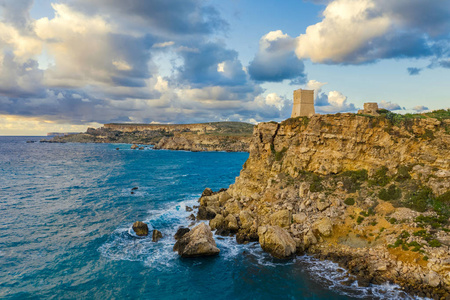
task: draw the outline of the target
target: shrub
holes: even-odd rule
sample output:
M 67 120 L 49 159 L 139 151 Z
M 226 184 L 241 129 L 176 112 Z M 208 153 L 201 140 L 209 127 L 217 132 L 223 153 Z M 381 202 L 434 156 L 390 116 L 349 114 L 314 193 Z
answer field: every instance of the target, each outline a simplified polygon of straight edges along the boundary
M 383 186 L 387 185 L 390 181 L 390 179 L 387 175 L 388 168 L 385 166 L 383 166 L 381 167 L 375 171 L 375 173 L 372 178 L 371 183 L 376 185 Z
M 448 191 L 443 194 L 442 194 L 436 198 L 436 200 L 444 203 L 450 203 L 450 190 Z
M 414 192 L 411 193 L 405 203 L 405 206 L 419 212 L 423 212 L 426 211 L 428 204 L 430 201 L 432 197 L 432 191 L 431 189 L 427 187 L 423 187 Z
M 313 173 L 312 176 L 312 182 L 310 186 L 310 191 L 313 192 L 319 192 L 323 190 L 323 187 L 321 183 L 322 179 L 321 177 Z
M 409 232 L 405 231 L 402 231 L 402 232 L 399 237 L 403 239 L 406 239 L 410 237 L 410 236 Z
M 381 189 L 378 195 L 378 197 L 382 200 L 387 200 L 385 201 L 392 200 L 396 200 L 400 198 L 401 196 L 401 192 L 400 188 L 397 188 L 395 184 L 393 184 L 389 186 L 387 190 L 383 188 L 384 189 Z
M 360 224 L 364 221 L 364 217 L 360 216 L 358 216 L 357 221 L 358 224 Z
M 354 205 L 355 203 L 355 199 L 350 197 L 348 199 L 347 197 L 344 201 L 345 204 L 348 205 Z
M 402 182 L 411 178 L 410 174 L 409 173 L 409 168 L 405 166 L 399 166 L 395 180 L 398 182 Z
M 441 244 L 437 239 L 433 239 L 433 240 L 428 241 L 429 246 L 432 247 L 440 247 L 441 245 Z

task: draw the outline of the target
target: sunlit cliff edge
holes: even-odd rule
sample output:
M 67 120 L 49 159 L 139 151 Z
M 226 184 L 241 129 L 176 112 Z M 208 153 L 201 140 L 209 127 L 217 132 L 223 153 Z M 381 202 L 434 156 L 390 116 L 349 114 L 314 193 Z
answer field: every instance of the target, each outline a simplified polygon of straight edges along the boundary
M 350 271 L 349 284 L 357 279 L 360 285 L 376 284 L 391 282 L 399 284 L 409 293 L 437 298 L 449 296 L 450 284 L 450 110 L 441 110 L 429 114 L 413 115 L 398 115 L 383 110 L 379 116 L 355 114 L 315 115 L 311 117 L 292 118 L 280 123 L 261 123 L 255 127 L 250 147 L 250 155 L 235 182 L 227 190 L 214 193 L 207 188 L 199 200 L 198 219 L 209 219 L 211 228 L 216 230 L 216 234 L 235 234 L 238 242 L 258 241 L 264 250 L 279 258 L 285 258 L 305 252 L 338 262 Z

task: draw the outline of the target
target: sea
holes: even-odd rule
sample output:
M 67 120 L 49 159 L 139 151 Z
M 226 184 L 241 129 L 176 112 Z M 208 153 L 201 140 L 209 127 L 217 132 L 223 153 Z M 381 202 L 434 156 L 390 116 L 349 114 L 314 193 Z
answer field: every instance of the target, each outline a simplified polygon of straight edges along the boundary
M 249 153 L 195 152 L 156 150 L 146 146 L 144 150 L 131 150 L 129 144 L 39 143 L 40 137 L 4 137 L 0 138 L 0 299 L 408 299 L 413 299 L 394 285 L 359 287 L 355 282 L 349 286 L 342 283 L 348 280 L 347 271 L 332 262 L 318 260 L 309 256 L 301 256 L 288 260 L 278 260 L 263 252 L 257 242 L 239 246 L 233 237 L 214 236 L 220 253 L 217 257 L 181 258 L 172 249 L 175 242 L 173 235 L 180 226 L 193 226 L 185 207 L 198 205 L 198 198 L 206 187 L 216 190 L 227 187 L 235 181 Z M 151 237 L 137 238 L 130 227 L 137 220 L 146 222 L 150 228 L 160 230 L 164 237 L 156 243 L 151 241 Z

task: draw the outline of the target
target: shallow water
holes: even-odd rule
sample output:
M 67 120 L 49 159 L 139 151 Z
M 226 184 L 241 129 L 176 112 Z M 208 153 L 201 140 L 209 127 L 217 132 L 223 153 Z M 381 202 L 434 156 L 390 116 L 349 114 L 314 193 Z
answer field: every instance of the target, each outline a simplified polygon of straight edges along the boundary
M 172 249 L 174 241 L 172 237 L 178 227 L 190 225 L 185 207 L 195 205 L 205 186 L 217 190 L 233 183 L 247 157 L 248 153 L 197 153 L 146 149 L 142 151 L 130 151 L 130 145 L 96 144 L 58 144 L 26 143 L 25 140 L 40 140 L 35 137 L 0 137 L 0 299 L 7 299 L 207 299 L 382 299 L 409 299 L 393 285 L 364 288 L 342 286 L 344 270 L 330 262 L 318 261 L 307 256 L 285 261 L 275 259 L 263 252 L 258 244 L 237 245 L 233 238 L 214 237 L 221 252 L 217 257 L 189 259 L 181 259 Z M 135 238 L 130 233 L 130 227 L 135 220 L 143 220 L 163 233 L 164 237 L 159 243 L 152 243 L 150 238 Z M 133 186 L 138 189 L 131 194 Z

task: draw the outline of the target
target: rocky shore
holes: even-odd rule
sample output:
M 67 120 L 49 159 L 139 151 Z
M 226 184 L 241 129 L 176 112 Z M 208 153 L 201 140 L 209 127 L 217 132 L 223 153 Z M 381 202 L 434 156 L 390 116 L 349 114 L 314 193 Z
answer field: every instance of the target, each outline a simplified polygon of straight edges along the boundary
M 240 152 L 248 152 L 254 125 L 251 124 L 238 122 L 218 122 L 214 123 L 158 125 L 120 124 L 107 124 L 103 127 L 97 129 L 89 127 L 85 133 L 67 135 L 55 137 L 49 140 L 43 140 L 40 142 L 64 143 L 68 142 L 81 143 L 122 143 L 135 144 L 138 150 L 143 145 L 154 145 L 154 149 L 180 150 L 193 151 L 217 151 Z
M 248 159 L 236 180 L 229 188 L 215 193 L 206 188 L 199 200 L 197 219 L 208 221 L 215 234 L 234 235 L 239 243 L 258 241 L 264 250 L 279 258 L 289 258 L 295 255 L 306 253 L 337 262 L 349 271 L 348 285 L 357 280 L 359 285 L 380 284 L 386 282 L 398 284 L 409 293 L 435 299 L 450 299 L 450 111 L 444 110 L 428 114 L 400 116 L 383 110 L 378 116 L 348 114 L 316 115 L 310 118 L 289 119 L 281 123 L 260 123 L 254 130 Z

